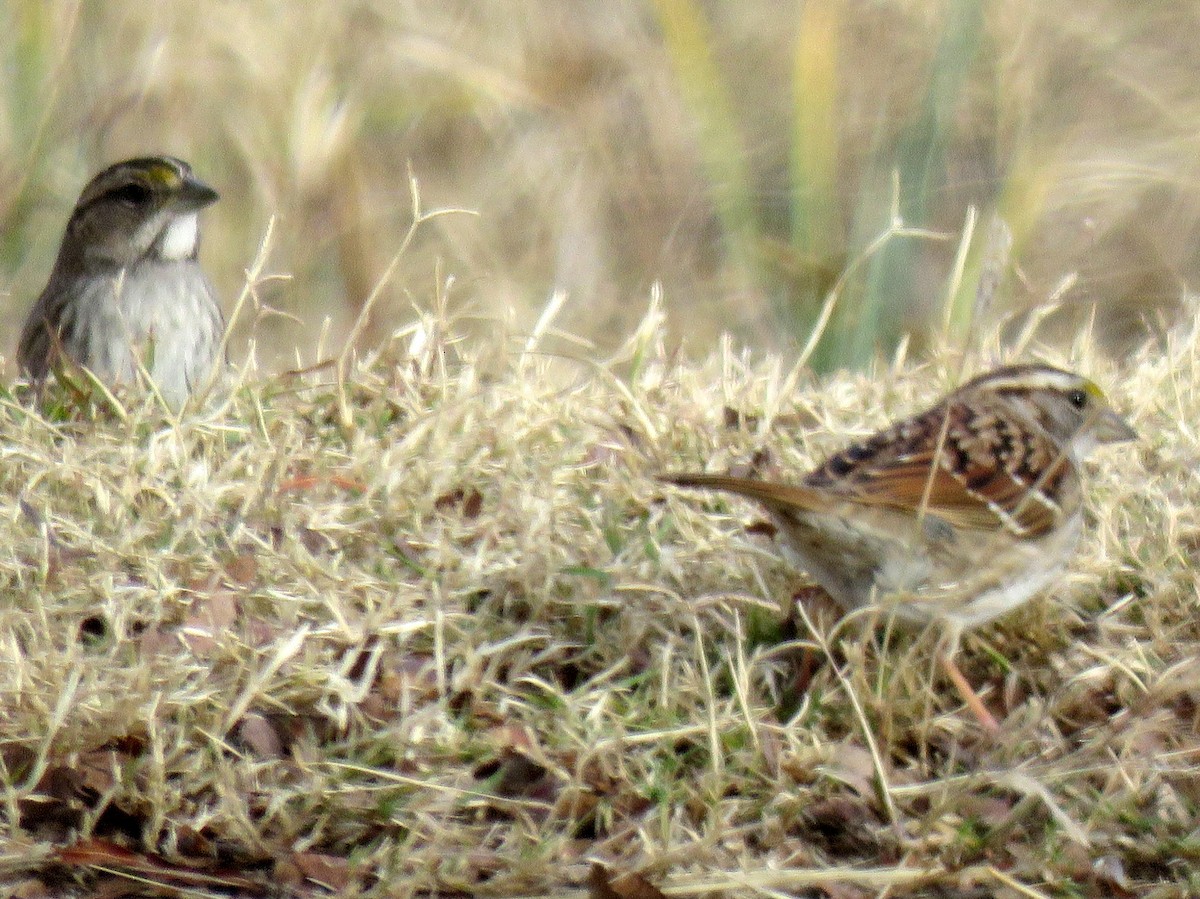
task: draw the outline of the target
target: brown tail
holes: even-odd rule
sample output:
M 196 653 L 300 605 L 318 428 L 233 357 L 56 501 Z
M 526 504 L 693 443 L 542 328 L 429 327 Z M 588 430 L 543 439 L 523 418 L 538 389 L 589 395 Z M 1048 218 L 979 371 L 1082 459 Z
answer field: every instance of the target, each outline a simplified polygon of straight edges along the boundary
M 800 486 L 726 475 L 678 472 L 660 474 L 657 480 L 683 487 L 718 490 L 737 494 L 757 501 L 771 508 L 796 508 L 814 510 L 822 507 L 822 498 L 816 490 Z

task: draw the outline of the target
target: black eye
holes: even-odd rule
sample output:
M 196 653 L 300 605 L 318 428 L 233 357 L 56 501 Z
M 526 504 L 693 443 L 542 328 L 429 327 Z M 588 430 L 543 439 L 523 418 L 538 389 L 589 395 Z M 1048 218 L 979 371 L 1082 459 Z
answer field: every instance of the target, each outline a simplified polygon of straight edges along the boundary
M 120 202 L 133 206 L 140 206 L 146 203 L 151 197 L 151 190 L 144 185 L 136 182 L 130 182 L 110 191 L 109 197 Z
M 1072 406 L 1079 410 L 1084 409 L 1087 404 L 1087 395 L 1085 391 L 1080 389 L 1069 391 L 1067 397 Z

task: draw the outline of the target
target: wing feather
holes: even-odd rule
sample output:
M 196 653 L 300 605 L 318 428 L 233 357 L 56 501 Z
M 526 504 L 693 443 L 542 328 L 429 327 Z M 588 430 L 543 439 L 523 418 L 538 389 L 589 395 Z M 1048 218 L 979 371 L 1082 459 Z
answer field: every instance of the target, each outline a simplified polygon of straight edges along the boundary
M 1061 454 L 1048 434 L 1032 423 L 1016 420 L 996 408 L 979 408 L 951 400 L 835 454 L 805 478 L 803 485 L 837 494 L 847 500 L 868 505 L 883 505 L 919 514 L 923 511 L 961 528 L 986 529 L 1004 527 L 1025 538 L 1043 534 L 1054 526 L 1062 511 L 1049 497 L 1056 494 L 1061 479 L 1072 475 L 1071 460 Z

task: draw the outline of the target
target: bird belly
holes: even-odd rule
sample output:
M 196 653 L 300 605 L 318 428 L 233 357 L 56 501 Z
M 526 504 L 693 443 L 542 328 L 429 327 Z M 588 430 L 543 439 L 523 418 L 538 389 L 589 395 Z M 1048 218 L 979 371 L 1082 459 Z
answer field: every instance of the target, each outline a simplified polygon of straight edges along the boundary
M 1081 532 L 1081 518 L 1077 516 L 1042 538 L 1011 543 L 1007 534 L 997 535 L 952 528 L 939 520 L 931 527 L 908 516 L 882 510 L 868 521 L 861 512 L 852 520 L 827 513 L 809 516 L 801 512 L 777 513 L 786 552 L 820 584 L 846 611 L 875 603 L 904 620 L 922 623 L 937 619 L 951 621 L 968 628 L 986 622 L 1022 604 L 1059 578 Z M 1046 561 L 1058 559 L 1060 563 L 1047 566 Z
M 191 392 L 210 372 L 218 350 L 224 324 L 211 287 L 200 268 L 190 261 L 179 263 L 149 263 L 129 269 L 113 279 L 98 279 L 90 288 L 94 293 L 94 302 L 80 304 L 81 313 L 66 348 L 79 363 L 85 365 L 106 383 L 133 383 L 140 365 L 146 369 L 167 402 L 173 406 L 181 406 Z
M 930 574 L 930 560 L 924 553 L 909 551 L 909 543 L 898 534 L 884 529 L 864 529 L 861 524 L 835 515 L 807 516 L 797 513 L 776 516 L 784 537 L 784 551 L 791 556 L 794 564 L 805 569 L 847 612 L 875 602 L 886 604 L 899 595 L 910 595 L 927 582 Z M 912 617 L 902 605 L 896 613 L 905 618 Z
M 1002 615 L 1036 596 L 1060 578 L 1065 570 L 1067 561 L 1078 543 L 1082 528 L 1082 516 L 1077 514 L 1063 522 L 1060 528 L 1051 531 L 1042 538 L 1023 541 L 1001 553 L 997 550 L 973 567 L 974 574 L 962 579 L 961 585 L 947 584 L 945 588 L 960 598 L 958 602 L 942 602 L 941 616 L 967 629 L 980 625 Z

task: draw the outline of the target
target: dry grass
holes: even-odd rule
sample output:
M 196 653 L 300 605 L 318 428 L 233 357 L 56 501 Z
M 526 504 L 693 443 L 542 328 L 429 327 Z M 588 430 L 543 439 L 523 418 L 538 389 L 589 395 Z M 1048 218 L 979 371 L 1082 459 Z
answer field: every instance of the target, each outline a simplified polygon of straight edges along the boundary
M 735 463 L 765 449 L 787 469 L 932 398 L 954 379 L 954 360 L 819 381 L 728 349 L 699 366 L 668 356 L 654 310 L 641 329 L 602 365 L 546 355 L 524 337 L 462 340 L 444 315 L 424 315 L 348 381 L 349 427 L 338 426 L 336 389 L 319 379 L 245 386 L 205 411 L 171 424 L 148 403 L 122 419 L 99 413 L 53 422 L 6 398 L 0 553 L 3 650 L 0 871 L 29 895 L 114 887 L 132 872 L 190 894 L 322 894 L 320 883 L 372 895 L 571 895 L 586 888 L 590 860 L 641 873 L 672 895 L 953 896 L 1178 896 L 1200 889 L 1196 578 L 1197 359 L 1193 331 L 1175 333 L 1168 349 L 1115 369 L 1084 353 L 1071 361 L 1109 386 L 1144 438 L 1104 453 L 1091 474 L 1089 536 L 1061 589 L 968 638 L 961 663 L 1007 722 L 999 740 L 986 741 L 931 665 L 932 640 L 844 622 L 806 597 L 785 617 L 800 582 L 753 527 L 755 511 L 733 501 L 672 493 L 651 479 L 665 467 Z M 226 880 L 179 880 L 188 865 Z

